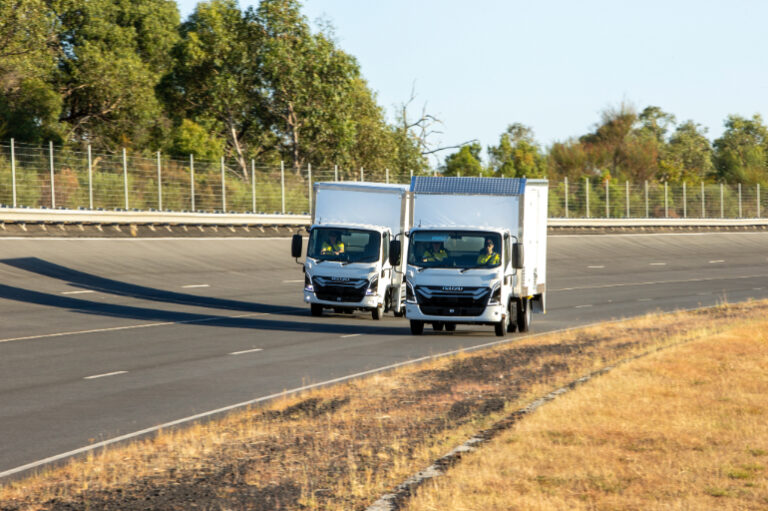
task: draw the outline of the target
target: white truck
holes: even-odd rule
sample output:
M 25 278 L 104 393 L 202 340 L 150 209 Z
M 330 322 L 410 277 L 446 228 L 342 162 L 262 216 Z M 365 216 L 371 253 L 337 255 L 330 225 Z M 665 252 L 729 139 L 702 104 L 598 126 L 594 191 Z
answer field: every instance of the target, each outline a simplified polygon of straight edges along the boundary
M 544 180 L 509 178 L 453 177 L 413 177 L 410 190 L 413 204 L 413 227 L 408 234 L 406 278 L 406 312 L 412 335 L 422 335 L 425 324 L 430 323 L 435 331 L 454 331 L 457 324 L 493 325 L 498 337 L 516 329 L 522 332 L 528 331 L 532 312 L 545 313 L 546 297 L 547 212 L 548 182 Z
M 407 239 L 401 236 L 410 226 L 410 207 L 408 185 L 361 182 L 319 182 L 314 184 L 314 207 L 303 271 L 305 275 L 304 302 L 309 303 L 312 316 L 321 316 L 325 308 L 341 313 L 350 313 L 356 310 L 369 310 L 375 320 L 380 319 L 385 311 L 391 311 L 397 316 L 404 315 L 405 290 L 402 285 L 403 269 L 400 253 L 395 257 L 389 257 L 390 242 L 400 237 L 407 247 Z M 302 252 L 302 236 L 297 234 L 292 239 L 292 257 L 299 258 Z

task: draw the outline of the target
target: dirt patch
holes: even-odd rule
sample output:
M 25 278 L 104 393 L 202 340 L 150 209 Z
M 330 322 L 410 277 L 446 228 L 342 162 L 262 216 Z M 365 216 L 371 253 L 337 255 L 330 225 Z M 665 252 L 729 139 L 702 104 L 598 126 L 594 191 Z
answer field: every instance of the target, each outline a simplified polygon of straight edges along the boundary
M 679 342 L 727 325 L 727 318 L 763 318 L 768 312 L 768 302 L 649 317 L 564 333 L 517 340 L 484 352 L 468 353 L 316 391 L 261 408 L 236 413 L 222 420 L 160 434 L 154 439 L 100 453 L 38 477 L 11 483 L 0 490 L 0 511 L 92 509 L 138 511 L 151 509 L 260 510 L 291 509 L 362 509 L 415 472 L 426 467 L 455 446 L 494 423 L 533 396 L 563 384 L 603 364 Z

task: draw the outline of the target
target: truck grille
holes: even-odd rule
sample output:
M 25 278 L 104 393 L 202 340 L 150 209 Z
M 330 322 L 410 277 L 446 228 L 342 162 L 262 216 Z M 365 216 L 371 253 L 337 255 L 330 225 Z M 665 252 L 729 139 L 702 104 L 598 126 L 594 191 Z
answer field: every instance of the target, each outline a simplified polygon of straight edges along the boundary
M 312 280 L 314 287 L 314 292 L 318 299 L 336 302 L 359 302 L 363 300 L 368 285 L 368 281 L 364 279 L 335 280 L 328 277 L 315 276 Z
M 428 315 L 451 316 L 478 316 L 482 314 L 486 307 L 490 294 L 491 289 L 483 287 L 437 286 L 417 286 L 415 290 L 418 303 L 422 312 Z

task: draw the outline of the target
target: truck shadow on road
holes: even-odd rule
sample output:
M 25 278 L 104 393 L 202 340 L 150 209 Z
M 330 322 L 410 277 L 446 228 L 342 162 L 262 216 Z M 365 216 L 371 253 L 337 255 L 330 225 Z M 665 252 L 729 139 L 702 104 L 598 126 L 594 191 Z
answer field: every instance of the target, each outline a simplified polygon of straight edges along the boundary
M 386 326 L 362 325 L 358 322 L 351 324 L 341 324 L 331 323 L 323 320 L 308 322 L 251 317 L 247 314 L 239 317 L 164 310 L 116 304 L 104 303 L 46 293 L 0 284 L 0 298 L 21 302 L 70 310 L 79 313 L 151 322 L 185 324 L 261 330 L 342 334 L 405 335 L 410 332 L 404 323 L 402 327 Z M 264 314 L 264 312 L 253 312 L 252 315 Z M 309 316 L 308 311 L 304 310 L 304 316 Z
M 66 282 L 80 289 L 153 301 L 237 311 L 306 316 L 308 312 L 308 308 L 303 308 L 208 297 L 170 291 L 109 279 L 63 266 L 36 257 L 26 257 L 0 260 L 3 264 L 26 271 Z

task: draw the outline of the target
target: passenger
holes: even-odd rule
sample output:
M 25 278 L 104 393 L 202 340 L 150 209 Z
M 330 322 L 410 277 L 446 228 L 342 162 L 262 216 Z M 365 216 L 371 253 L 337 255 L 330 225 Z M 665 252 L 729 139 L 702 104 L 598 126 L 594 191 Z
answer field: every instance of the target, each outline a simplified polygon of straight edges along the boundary
M 338 239 L 338 233 L 335 231 L 330 231 L 328 235 L 327 241 L 323 242 L 321 249 L 321 255 L 338 255 L 343 254 L 345 250 L 344 243 Z
M 447 253 L 443 247 L 441 242 L 437 241 L 432 241 L 431 247 L 427 248 L 424 253 L 422 257 L 422 262 L 441 262 L 446 259 Z
M 492 266 L 500 264 L 500 254 L 494 251 L 494 240 L 490 237 L 486 237 L 484 248 L 479 255 L 476 262 L 480 265 Z

